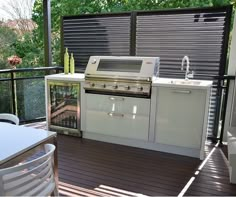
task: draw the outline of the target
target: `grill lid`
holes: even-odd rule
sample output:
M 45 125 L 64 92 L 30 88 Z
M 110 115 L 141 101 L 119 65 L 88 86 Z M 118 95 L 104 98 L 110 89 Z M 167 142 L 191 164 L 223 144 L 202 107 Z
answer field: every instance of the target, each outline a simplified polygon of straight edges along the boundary
M 85 72 L 85 77 L 88 78 L 93 77 L 104 78 L 108 78 L 140 80 L 150 80 L 153 76 L 158 76 L 159 70 L 159 57 L 146 57 L 124 56 L 91 56 L 88 62 Z

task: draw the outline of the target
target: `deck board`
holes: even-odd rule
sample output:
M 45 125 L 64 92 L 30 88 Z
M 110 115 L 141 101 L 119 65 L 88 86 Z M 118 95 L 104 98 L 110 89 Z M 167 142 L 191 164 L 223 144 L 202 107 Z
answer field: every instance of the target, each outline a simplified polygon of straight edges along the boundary
M 186 195 L 199 195 L 202 193 L 201 195 L 216 196 L 236 196 L 236 184 L 230 184 L 229 181 L 229 175 L 227 163 L 225 155 L 220 147 L 216 147 L 213 153 L 206 164 L 198 175 L 195 180 L 186 193 Z M 210 150 L 210 149 L 206 148 L 206 153 L 208 154 Z M 225 147 L 222 148 L 225 149 Z
M 146 195 L 176 195 L 185 184 L 192 174 L 193 170 L 199 165 L 199 161 L 200 160 L 182 156 L 180 158 L 175 155 L 169 156 L 171 154 L 162 153 L 130 147 L 94 141 L 85 139 L 81 140 L 78 138 L 74 139 L 73 137 L 59 136 L 58 140 L 59 170 L 59 176 L 61 175 L 65 181 L 66 180 L 90 185 L 87 189 L 93 189 L 95 183 L 97 188 L 99 185 L 103 185 Z M 174 172 L 172 169 L 183 164 L 184 160 L 186 168 L 177 168 Z M 164 166 L 167 171 L 162 171 Z M 69 164 L 70 169 L 66 169 Z M 182 180 L 180 182 L 179 178 L 180 176 Z M 74 144 L 72 144 L 70 140 L 72 140 Z M 68 143 L 70 145 L 63 146 Z
M 236 185 L 230 184 L 227 162 L 221 148 L 208 144 L 205 151 L 207 156 L 212 151 L 211 155 L 205 164 L 202 169 L 198 170 L 201 163 L 199 159 L 183 156 L 125 146 L 68 136 L 62 135 L 58 135 L 58 153 L 59 175 L 59 185 L 60 195 L 65 196 L 87 196 L 91 197 L 98 196 L 136 196 L 141 194 L 148 196 L 177 196 L 193 176 L 194 180 L 184 195 L 187 196 L 236 196 Z M 200 174 L 194 174 L 197 170 Z M 30 125 L 39 128 L 37 125 Z

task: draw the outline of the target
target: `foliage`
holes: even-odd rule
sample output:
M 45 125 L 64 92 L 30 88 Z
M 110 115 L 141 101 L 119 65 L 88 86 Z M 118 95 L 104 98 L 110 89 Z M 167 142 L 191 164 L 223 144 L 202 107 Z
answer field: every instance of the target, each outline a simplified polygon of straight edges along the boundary
M 22 38 L 17 40 L 14 44 L 15 52 L 18 56 L 22 58 L 22 65 L 21 63 L 20 67 L 34 67 L 39 65 L 43 65 L 43 56 L 42 52 L 43 48 L 39 46 L 37 46 L 37 42 L 34 37 L 34 34 L 30 33 L 25 33 L 22 37 Z
M 12 56 L 7 59 L 7 60 L 10 65 L 14 66 L 18 64 L 22 63 L 22 59 L 19 57 L 15 55 Z
M 42 66 L 44 61 L 43 46 L 38 45 L 36 40 L 34 34 L 33 34 L 29 32 L 21 36 L 22 35 L 16 35 L 15 31 L 6 27 L 0 27 L 0 69 L 9 68 L 9 64 L 7 64 L 7 58 L 13 55 L 16 55 L 22 58 L 22 64 L 17 65 L 17 68 L 22 67 L 26 68 L 29 67 L 37 67 L 40 65 Z
M 7 63 L 6 65 L 7 59 L 7 58 L 13 54 L 14 54 L 14 49 L 13 45 L 16 41 L 17 40 L 17 36 L 16 33 L 9 28 L 4 26 L 0 26 L 0 69 L 8 68 L 7 67 Z

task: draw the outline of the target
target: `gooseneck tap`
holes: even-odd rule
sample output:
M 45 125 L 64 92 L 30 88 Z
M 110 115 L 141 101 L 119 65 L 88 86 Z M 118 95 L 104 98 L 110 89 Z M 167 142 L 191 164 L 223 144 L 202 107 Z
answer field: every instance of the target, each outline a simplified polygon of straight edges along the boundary
M 185 80 L 188 80 L 188 78 L 193 78 L 194 73 L 192 70 L 192 73 L 190 73 L 189 68 L 190 68 L 190 64 L 189 57 L 188 56 L 184 56 L 182 60 L 181 69 L 182 70 L 184 70 L 184 64 L 186 61 L 186 69 L 185 76 Z

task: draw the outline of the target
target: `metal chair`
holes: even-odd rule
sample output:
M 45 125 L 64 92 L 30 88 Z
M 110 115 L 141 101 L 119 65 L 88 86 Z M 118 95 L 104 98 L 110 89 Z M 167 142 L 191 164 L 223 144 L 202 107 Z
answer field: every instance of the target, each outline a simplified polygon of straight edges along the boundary
M 0 196 L 50 196 L 48 195 L 58 196 L 57 186 L 54 175 L 54 162 L 53 157 L 55 149 L 55 146 L 51 144 L 47 144 L 43 147 L 45 147 L 45 152 L 42 156 L 28 162 L 4 169 L 0 169 Z
M 5 122 L 14 124 L 19 125 L 19 118 L 15 115 L 7 113 L 0 113 L 0 122 Z

